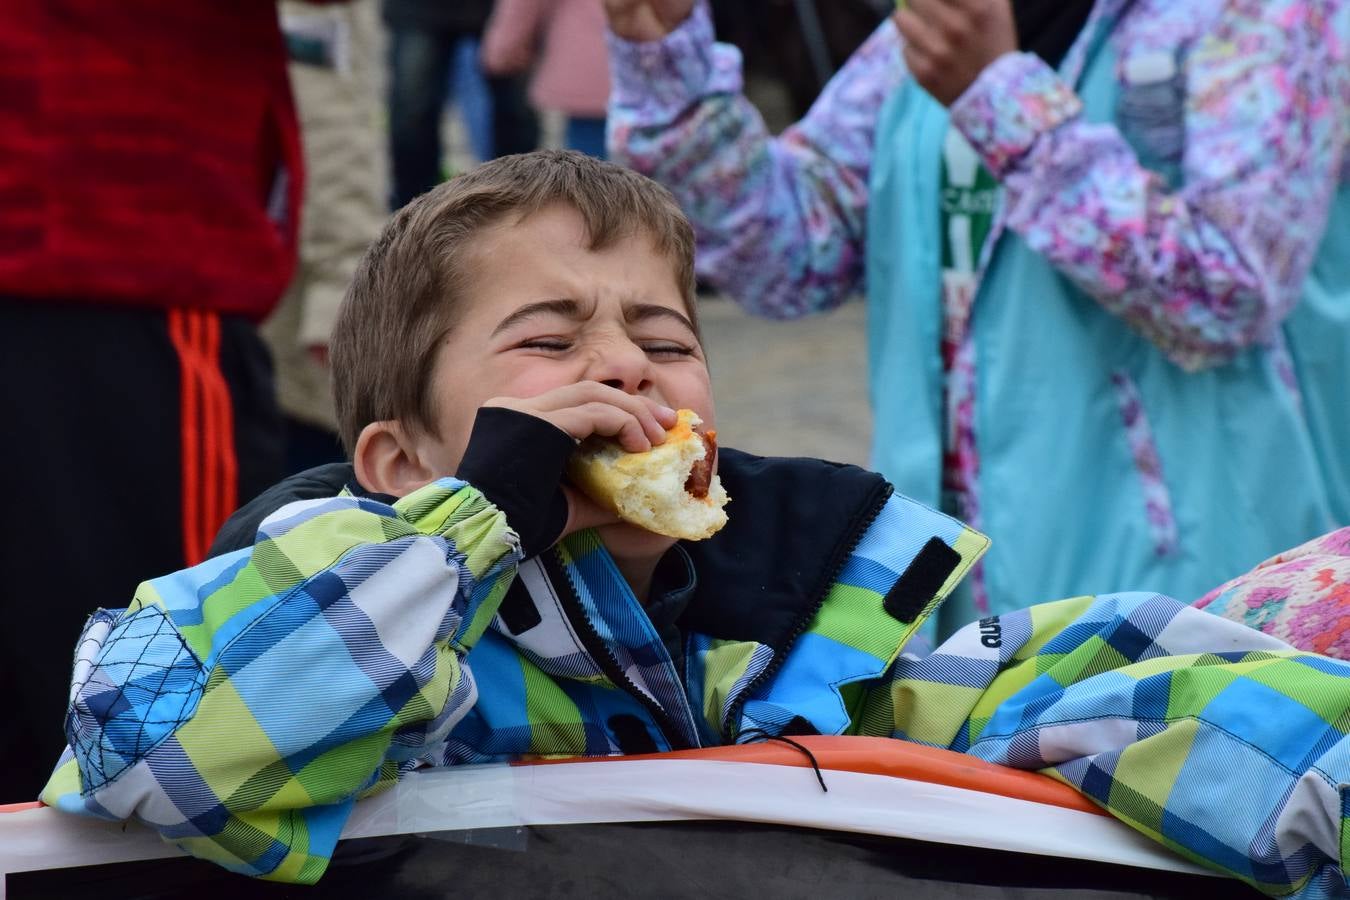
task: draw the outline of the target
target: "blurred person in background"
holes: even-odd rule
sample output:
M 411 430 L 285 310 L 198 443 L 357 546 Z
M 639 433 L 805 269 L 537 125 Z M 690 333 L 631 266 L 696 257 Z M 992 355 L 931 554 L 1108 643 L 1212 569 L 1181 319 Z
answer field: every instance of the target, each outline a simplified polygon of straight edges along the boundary
M 605 155 L 605 112 L 609 91 L 608 63 L 605 42 L 605 17 L 601 0 L 497 0 L 483 43 L 484 68 L 494 75 L 516 75 L 532 69 L 529 96 L 536 110 L 561 112 L 566 115 L 564 146 L 603 159 Z
M 396 210 L 443 179 L 442 116 L 450 92 L 456 46 L 463 40 L 475 40 L 480 36 L 491 11 L 491 0 L 383 0 L 382 12 L 389 36 L 388 126 L 392 182 L 391 207 Z
M 1350 518 L 1350 423 L 1344 396 L 1350 345 L 1350 1 L 1341 0 L 910 0 L 854 54 L 804 119 L 774 139 L 742 95 L 740 61 L 734 48 L 714 43 L 707 7 L 692 0 L 605 0 L 612 30 L 611 156 L 672 187 L 696 225 L 701 274 L 757 314 L 788 319 L 832 308 L 866 284 L 875 466 L 909 495 L 952 512 L 993 537 L 994 549 L 964 592 L 943 608 L 945 625 L 1008 610 L 1035 596 L 1068 596 L 1125 584 L 1188 596 Z
M 442 118 L 451 87 L 456 49 L 463 41 L 479 41 L 492 9 L 492 0 L 383 0 L 382 14 L 390 36 L 388 94 L 390 157 L 392 176 L 391 207 L 396 210 L 443 180 Z M 528 106 L 520 80 L 513 76 L 488 78 L 493 120 L 492 156 L 533 150 L 539 141 L 538 124 Z
M 514 75 L 488 75 L 487 80 L 492 108 L 493 156 L 500 156 L 529 152 L 538 148 L 541 136 L 539 118 L 527 99 L 525 82 L 521 77 Z
M 291 58 L 290 73 L 299 118 L 306 173 L 298 262 L 295 275 L 276 312 L 264 323 L 263 332 L 274 358 L 278 402 L 285 418 L 286 466 L 287 473 L 345 459 L 337 435 L 327 360 L 328 338 L 339 306 L 359 259 L 385 222 L 387 190 L 387 153 L 380 117 L 380 36 L 376 0 L 362 0 L 334 5 L 284 0 L 278 7 Z
M 224 517 L 281 475 L 281 432 L 267 352 L 255 325 L 272 310 L 292 276 L 303 165 L 274 0 L 243 0 L 233 4 L 20 0 L 0 20 L 0 290 L 0 380 L 8 432 L 0 456 L 7 479 L 0 542 L 5 627 L 0 630 L 0 677 L 8 707 L 0 736 L 0 803 L 35 798 L 64 742 L 62 716 L 70 684 L 70 644 L 94 608 L 122 604 L 142 579 L 199 562 Z

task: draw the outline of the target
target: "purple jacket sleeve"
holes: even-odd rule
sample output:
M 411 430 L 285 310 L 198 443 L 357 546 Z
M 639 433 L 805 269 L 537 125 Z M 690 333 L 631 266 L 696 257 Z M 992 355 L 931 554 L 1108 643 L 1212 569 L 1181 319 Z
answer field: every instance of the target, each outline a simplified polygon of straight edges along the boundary
M 1030 54 L 1010 54 L 993 63 L 952 107 L 953 120 L 1004 185 L 1008 225 L 1111 313 L 1120 317 L 1190 371 L 1223 363 L 1244 347 L 1266 339 L 1296 303 L 1320 241 L 1350 141 L 1350 8 L 1345 0 L 1230 0 L 1180 61 L 1176 188 L 1142 162 L 1117 125 L 1088 123 L 1081 116 L 1081 102 L 1052 69 Z
M 867 185 L 879 108 L 904 75 L 895 26 L 884 21 L 826 88 L 806 117 L 778 137 L 771 136 L 758 113 L 743 96 L 740 54 L 733 46 L 714 43 L 708 10 L 701 2 L 687 21 L 660 42 L 634 43 L 609 35 L 613 87 L 609 109 L 611 157 L 669 186 L 695 225 L 700 274 L 756 314 L 778 318 L 797 317 L 836 306 L 859 286 L 862 270 Z

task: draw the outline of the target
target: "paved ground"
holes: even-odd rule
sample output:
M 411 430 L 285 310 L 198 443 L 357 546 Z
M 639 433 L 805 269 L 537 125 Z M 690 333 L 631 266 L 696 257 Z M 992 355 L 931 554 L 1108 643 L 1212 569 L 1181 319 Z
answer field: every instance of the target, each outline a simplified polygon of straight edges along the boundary
M 704 299 L 700 306 L 701 325 L 712 371 L 717 409 L 719 444 L 765 455 L 807 455 L 860 464 L 867 463 L 871 425 L 865 389 L 864 304 L 854 300 L 831 314 L 786 323 L 752 318 L 727 299 Z

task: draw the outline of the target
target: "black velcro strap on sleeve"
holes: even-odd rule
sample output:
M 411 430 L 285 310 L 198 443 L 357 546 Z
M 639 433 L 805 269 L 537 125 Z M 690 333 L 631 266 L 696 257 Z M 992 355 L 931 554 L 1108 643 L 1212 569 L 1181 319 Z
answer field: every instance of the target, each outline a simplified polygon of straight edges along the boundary
M 894 618 L 905 624 L 912 622 L 935 597 L 948 578 L 961 562 L 961 556 L 938 537 L 933 537 L 924 546 L 885 597 L 883 604 L 885 611 Z

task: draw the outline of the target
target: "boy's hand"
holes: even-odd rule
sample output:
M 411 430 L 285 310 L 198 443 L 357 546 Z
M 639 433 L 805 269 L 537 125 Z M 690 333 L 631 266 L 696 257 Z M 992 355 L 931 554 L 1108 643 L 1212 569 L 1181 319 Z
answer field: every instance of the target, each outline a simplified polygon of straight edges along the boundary
M 621 390 L 595 381 L 585 381 L 551 390 L 537 396 L 526 398 L 497 397 L 485 402 L 484 407 L 504 407 L 541 418 L 580 441 L 594 435 L 613 438 L 628 452 L 641 452 L 665 441 L 666 429 L 676 423 L 675 411 L 649 398 L 628 394 Z
M 604 0 L 604 5 L 610 28 L 616 35 L 626 40 L 637 42 L 659 41 L 681 24 L 691 13 L 695 0 Z
M 674 425 L 677 417 L 675 411 L 651 399 L 628 394 L 615 388 L 591 380 L 558 388 L 530 398 L 498 397 L 485 402 L 484 407 L 504 407 L 542 419 L 579 441 L 596 434 L 614 439 L 626 450 L 639 453 L 665 441 L 666 428 Z M 562 489 L 567 502 L 567 519 L 559 538 L 587 528 L 619 522 L 618 517 L 569 485 L 563 484 Z
M 948 106 L 961 96 L 987 66 L 1004 54 L 1018 50 L 1016 31 L 1010 0 L 907 0 L 892 16 L 904 41 L 903 54 L 908 70 L 919 84 L 944 106 Z

